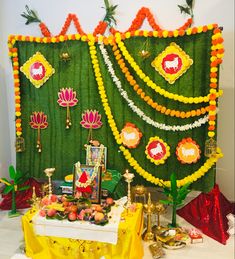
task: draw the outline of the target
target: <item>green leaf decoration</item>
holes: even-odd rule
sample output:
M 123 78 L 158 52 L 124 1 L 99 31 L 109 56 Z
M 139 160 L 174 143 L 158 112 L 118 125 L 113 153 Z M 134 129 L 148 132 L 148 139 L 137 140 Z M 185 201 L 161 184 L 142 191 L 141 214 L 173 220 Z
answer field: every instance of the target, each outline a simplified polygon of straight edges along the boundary
M 104 8 L 106 11 L 106 13 L 104 18 L 103 21 L 107 22 L 109 27 L 111 27 L 113 23 L 114 24 L 116 25 L 116 20 L 114 16 L 115 15 L 115 11 L 118 5 L 111 5 L 109 2 L 109 0 L 104 0 L 105 5 L 106 6 L 101 8 Z
M 1 178 L 0 179 L 1 179 L 6 182 L 10 184 L 12 183 L 8 182 L 10 181 L 3 177 Z
M 20 15 L 26 19 L 26 20 L 25 24 L 27 25 L 31 23 L 40 23 L 41 21 L 38 17 L 36 13 L 35 12 L 35 11 L 29 9 L 28 5 L 26 5 L 25 8 L 26 8 L 26 12 L 24 12 Z
M 3 194 L 7 194 L 13 190 L 14 189 L 14 185 L 10 185 L 12 186 L 6 186 L 4 190 L 3 189 Z
M 171 205 L 174 203 L 170 200 L 159 200 L 160 203 L 167 205 Z
M 180 5 L 177 6 L 180 8 L 181 13 L 187 13 L 185 14 L 191 15 L 190 10 L 190 8 L 189 7 L 185 7 Z
M 178 193 L 177 192 L 177 183 L 176 174 L 174 173 L 172 173 L 170 177 L 171 185 L 171 195 L 173 198 L 174 199 L 176 198 Z
M 30 186 L 22 186 L 24 187 L 20 187 L 18 190 L 18 191 L 22 191 L 26 190 L 30 188 Z
M 10 165 L 12 166 L 9 166 L 9 175 L 12 180 L 15 180 L 16 174 L 16 172 L 14 166 Z
M 193 5 L 193 0 L 186 0 L 187 5 L 192 9 Z

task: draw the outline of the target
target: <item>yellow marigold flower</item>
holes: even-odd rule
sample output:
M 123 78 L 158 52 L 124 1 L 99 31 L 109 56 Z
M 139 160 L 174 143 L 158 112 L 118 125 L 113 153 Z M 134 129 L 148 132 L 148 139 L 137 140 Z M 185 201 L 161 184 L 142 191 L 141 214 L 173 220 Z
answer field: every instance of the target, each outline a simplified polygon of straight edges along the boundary
M 75 34 L 76 41 L 77 39 L 78 41 L 81 37 L 81 35 L 79 34 Z
M 216 134 L 212 131 L 209 131 L 208 134 L 209 137 L 214 137 L 215 135 Z
M 153 36 L 156 37 L 158 36 L 158 31 L 153 31 Z
M 22 134 L 22 132 L 18 131 L 16 133 L 17 136 L 21 136 Z
M 20 117 L 21 116 L 21 112 L 15 112 L 15 116 Z

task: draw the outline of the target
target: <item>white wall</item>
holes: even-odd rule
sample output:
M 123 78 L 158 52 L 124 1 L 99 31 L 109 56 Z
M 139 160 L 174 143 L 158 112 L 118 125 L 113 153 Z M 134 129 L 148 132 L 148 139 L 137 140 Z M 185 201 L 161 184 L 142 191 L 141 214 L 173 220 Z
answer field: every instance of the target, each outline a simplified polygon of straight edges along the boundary
M 63 24 L 68 13 L 75 13 L 79 18 L 80 24 L 85 32 L 92 32 L 98 21 L 104 17 L 104 10 L 100 7 L 104 6 L 103 0 L 82 0 L 78 1 L 70 0 L 42 0 L 38 1 L 28 0 L 0 0 L 1 29 L 2 35 L 0 45 L 1 61 L 0 66 L 5 79 L 1 79 L 1 94 L 7 90 L 7 97 L 8 107 L 5 99 L 1 95 L 0 112 L 1 117 L 0 124 L 1 135 L 0 152 L 0 164 L 5 164 L 10 160 L 14 163 L 15 159 L 14 146 L 14 105 L 12 75 L 12 69 L 7 54 L 7 36 L 10 34 L 19 34 L 41 36 L 38 25 L 24 25 L 24 20 L 20 15 L 25 9 L 26 4 L 38 12 L 40 18 L 46 23 L 53 34 L 58 34 Z M 224 95 L 220 99 L 219 125 L 218 130 L 218 143 L 224 153 L 224 158 L 219 161 L 218 166 L 217 181 L 222 191 L 229 199 L 234 200 L 234 77 L 234 4 L 234 0 L 196 0 L 194 11 L 194 25 L 197 26 L 212 23 L 216 23 L 224 27 L 223 34 L 225 41 L 225 51 L 224 61 L 221 67 L 220 80 L 220 86 L 224 91 Z M 166 29 L 173 29 L 179 27 L 189 18 L 181 14 L 177 5 L 186 3 L 184 0 L 116 0 L 112 0 L 112 4 L 118 4 L 117 13 L 117 29 L 126 31 L 137 12 L 142 6 L 149 7 L 156 18 L 160 26 Z M 9 144 L 11 142 L 11 157 L 10 159 Z M 73 26 L 70 33 L 75 31 Z M 144 28 L 149 29 L 146 23 Z M 9 129 L 10 127 L 10 141 L 9 138 Z M 9 127 L 7 125 L 9 118 Z

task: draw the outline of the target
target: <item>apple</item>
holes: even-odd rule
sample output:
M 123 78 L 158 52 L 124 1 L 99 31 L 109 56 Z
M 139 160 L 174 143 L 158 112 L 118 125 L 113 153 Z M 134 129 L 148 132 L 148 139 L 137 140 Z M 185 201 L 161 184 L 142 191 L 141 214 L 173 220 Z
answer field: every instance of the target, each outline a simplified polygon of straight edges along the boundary
M 95 217 L 95 221 L 100 221 L 104 218 L 104 214 L 102 212 L 98 212 L 96 213 L 94 219 Z
M 92 209 L 93 210 L 97 211 L 98 212 L 102 212 L 103 210 L 101 206 L 102 205 L 97 204 L 93 204 Z
M 77 212 L 78 208 L 77 205 L 72 205 L 68 207 L 69 211 L 72 212 Z
M 47 216 L 52 217 L 56 215 L 57 211 L 58 210 L 52 208 L 47 211 Z
M 106 203 L 109 205 L 113 205 L 114 201 L 113 198 L 109 197 L 107 198 L 106 199 Z
M 44 206 L 50 205 L 52 203 L 50 199 L 46 196 L 42 198 L 44 199 L 41 200 L 41 204 Z
M 57 202 L 58 199 L 57 196 L 58 195 L 52 194 L 50 198 L 51 201 L 53 202 Z
M 68 215 L 68 220 L 71 221 L 76 221 L 77 217 L 77 212 L 70 212 Z
M 39 211 L 39 215 L 42 217 L 45 217 L 46 215 L 46 211 L 42 209 L 42 210 Z

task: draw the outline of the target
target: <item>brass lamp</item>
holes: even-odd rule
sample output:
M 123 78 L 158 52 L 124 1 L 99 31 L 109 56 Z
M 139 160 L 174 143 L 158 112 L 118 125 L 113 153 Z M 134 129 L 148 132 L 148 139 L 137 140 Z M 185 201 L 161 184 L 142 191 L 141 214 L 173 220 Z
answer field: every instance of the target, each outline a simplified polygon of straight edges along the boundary
M 147 229 L 143 235 L 143 240 L 146 241 L 153 241 L 154 239 L 154 233 L 152 231 L 151 221 L 152 213 L 154 212 L 155 208 L 155 207 L 151 200 L 151 195 L 152 194 L 148 193 L 148 200 L 147 204 L 144 204 L 144 211 L 147 215 Z

